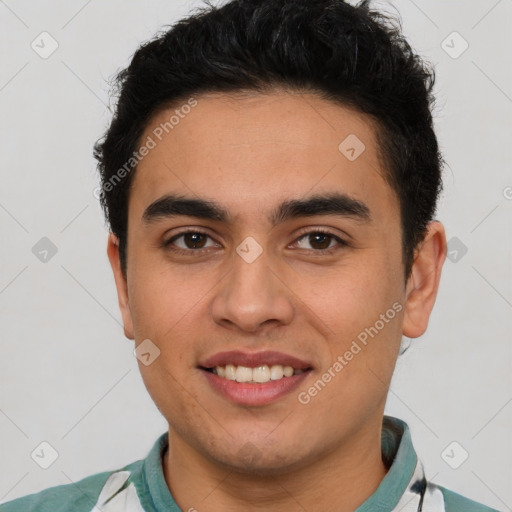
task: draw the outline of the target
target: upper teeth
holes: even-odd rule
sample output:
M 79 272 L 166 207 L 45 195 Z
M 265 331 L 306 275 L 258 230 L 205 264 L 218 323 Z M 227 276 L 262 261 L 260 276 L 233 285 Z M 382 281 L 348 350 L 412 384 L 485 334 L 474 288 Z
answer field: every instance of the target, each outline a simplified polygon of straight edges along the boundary
M 226 366 L 218 366 L 212 369 L 214 373 L 221 377 L 239 382 L 245 382 L 264 383 L 273 380 L 278 380 L 284 377 L 291 377 L 292 375 L 302 373 L 303 370 L 295 370 L 292 366 L 272 365 L 273 366 L 264 365 L 253 368 L 242 366 L 236 366 L 228 363 Z

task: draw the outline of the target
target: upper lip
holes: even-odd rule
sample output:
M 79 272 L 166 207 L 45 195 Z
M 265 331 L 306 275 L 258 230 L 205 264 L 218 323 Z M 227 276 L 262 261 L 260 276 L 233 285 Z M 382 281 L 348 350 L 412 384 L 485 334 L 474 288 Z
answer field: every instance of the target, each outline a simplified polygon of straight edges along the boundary
M 311 364 L 291 355 L 274 351 L 263 351 L 254 353 L 238 351 L 224 351 L 215 354 L 200 362 L 199 366 L 206 368 L 212 368 L 218 366 L 223 366 L 230 364 L 252 368 L 265 365 L 271 366 L 275 365 L 290 366 L 297 370 L 303 370 L 311 368 Z

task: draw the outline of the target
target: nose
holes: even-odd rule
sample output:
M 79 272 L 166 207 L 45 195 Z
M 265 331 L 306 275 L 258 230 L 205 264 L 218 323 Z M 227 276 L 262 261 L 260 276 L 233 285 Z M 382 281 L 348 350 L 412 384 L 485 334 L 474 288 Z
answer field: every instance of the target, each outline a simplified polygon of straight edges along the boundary
M 251 262 L 245 260 L 237 254 L 233 255 L 234 260 L 232 269 L 220 283 L 212 303 L 212 315 L 215 322 L 231 329 L 236 328 L 246 332 L 253 333 L 267 326 L 287 325 L 292 321 L 294 314 L 294 307 L 291 300 L 292 292 L 286 285 L 286 277 L 280 274 L 277 263 L 271 265 L 265 251 L 255 260 Z

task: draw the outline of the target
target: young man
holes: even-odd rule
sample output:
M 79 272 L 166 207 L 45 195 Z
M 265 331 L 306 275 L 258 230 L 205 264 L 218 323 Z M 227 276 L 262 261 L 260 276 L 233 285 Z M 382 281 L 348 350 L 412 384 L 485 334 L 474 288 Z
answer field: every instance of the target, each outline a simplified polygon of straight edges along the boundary
M 170 425 L 145 460 L 1 505 L 1 512 L 58 511 L 273 511 L 376 512 L 380 511 L 467 512 L 492 510 L 427 481 L 404 422 L 384 415 L 386 396 L 403 336 L 414 339 L 424 333 L 436 298 L 446 247 L 443 225 L 433 219 L 441 183 L 441 160 L 431 118 L 433 73 L 413 52 L 393 23 L 364 4 L 355 7 L 338 0 L 234 0 L 219 8 L 212 7 L 175 25 L 172 29 L 138 50 L 129 67 L 118 76 L 121 90 L 115 116 L 105 138 L 95 147 L 102 181 L 101 200 L 112 232 L 107 243 L 127 338 L 135 340 L 142 377 L 153 400 Z

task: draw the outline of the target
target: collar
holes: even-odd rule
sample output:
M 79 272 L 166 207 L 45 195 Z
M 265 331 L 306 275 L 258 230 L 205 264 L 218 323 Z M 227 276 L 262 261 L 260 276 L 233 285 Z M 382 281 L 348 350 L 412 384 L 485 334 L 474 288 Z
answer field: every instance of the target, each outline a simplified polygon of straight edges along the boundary
M 401 420 L 390 416 L 384 416 L 382 432 L 382 458 L 388 468 L 388 472 L 377 489 L 355 512 L 445 512 L 443 493 L 436 485 L 427 482 L 422 463 L 417 456 L 412 443 L 410 430 L 407 424 Z

